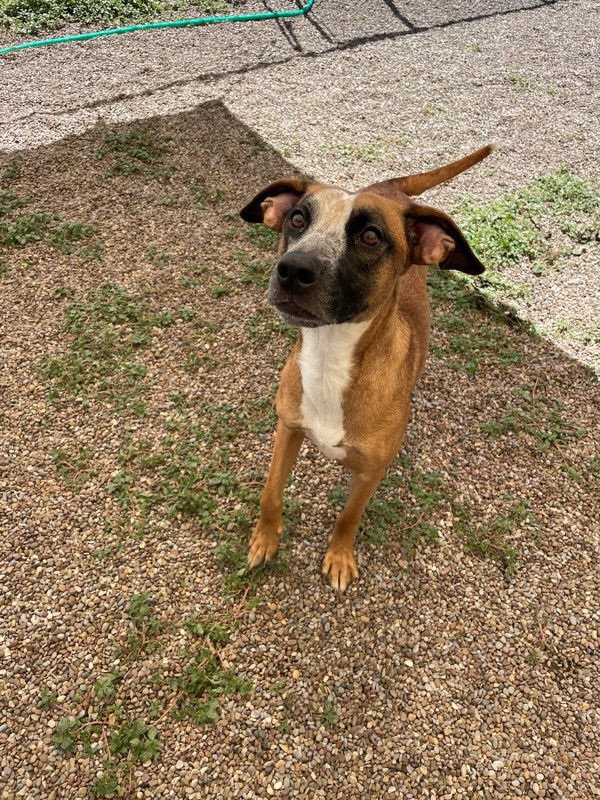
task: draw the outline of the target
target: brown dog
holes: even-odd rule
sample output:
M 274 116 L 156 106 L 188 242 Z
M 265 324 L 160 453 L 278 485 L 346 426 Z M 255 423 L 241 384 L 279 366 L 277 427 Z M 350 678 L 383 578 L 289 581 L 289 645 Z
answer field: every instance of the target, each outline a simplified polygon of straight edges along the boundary
M 455 223 L 445 212 L 414 202 L 409 198 L 449 179 L 485 158 L 494 148 L 489 145 L 460 160 L 433 171 L 385 181 L 356 192 L 295 179 L 282 179 L 265 187 L 240 213 L 246 222 L 262 223 L 282 233 L 278 264 L 269 283 L 269 300 L 286 321 L 299 327 L 301 332 L 281 375 L 276 404 L 279 419 L 271 465 L 260 503 L 260 516 L 250 542 L 248 561 L 250 568 L 275 557 L 283 530 L 282 507 L 284 487 L 305 435 L 326 455 L 341 462 L 352 474 L 348 500 L 335 525 L 322 566 L 333 587 L 342 591 L 358 574 L 353 550 L 355 534 L 364 510 L 401 444 L 409 412 L 410 397 L 425 362 L 429 336 L 429 303 L 426 288 L 426 267 L 430 264 L 478 275 L 484 270 Z

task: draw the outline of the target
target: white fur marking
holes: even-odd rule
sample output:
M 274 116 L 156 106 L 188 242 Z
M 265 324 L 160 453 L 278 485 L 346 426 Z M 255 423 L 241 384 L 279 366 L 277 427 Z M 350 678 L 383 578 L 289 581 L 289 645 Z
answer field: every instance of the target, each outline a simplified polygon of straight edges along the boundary
M 299 359 L 303 391 L 301 410 L 303 419 L 302 424 L 307 436 L 316 444 L 323 454 L 332 459 L 342 459 L 346 453 L 345 447 L 340 446 L 345 436 L 342 401 L 344 393 L 350 382 L 354 352 L 357 342 L 370 324 L 369 320 L 359 323 L 347 323 L 302 329 L 302 344 Z
M 301 252 L 313 251 L 317 249 L 325 250 L 334 260 L 342 253 L 346 245 L 346 238 L 345 227 L 351 212 L 355 198 L 351 193 L 335 188 L 325 188 L 313 196 L 313 219 L 305 234 L 289 247 L 288 252 L 293 250 Z

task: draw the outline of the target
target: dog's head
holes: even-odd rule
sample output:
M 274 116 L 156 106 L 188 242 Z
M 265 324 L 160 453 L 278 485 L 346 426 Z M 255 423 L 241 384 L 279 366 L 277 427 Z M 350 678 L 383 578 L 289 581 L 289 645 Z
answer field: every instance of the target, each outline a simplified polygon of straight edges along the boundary
M 413 265 L 439 265 L 444 269 L 455 269 L 470 274 L 480 274 L 484 270 L 454 221 L 441 210 L 416 203 L 410 197 L 454 176 L 486 157 L 493 148 L 485 147 L 465 158 L 437 170 L 378 183 L 356 192 L 296 179 L 282 179 L 264 188 L 240 211 L 242 219 L 251 223 L 263 223 L 281 233 L 280 258 L 269 284 L 269 300 L 289 323 L 304 327 L 336 324 L 368 317 L 371 311 L 379 308 L 393 295 L 400 276 Z

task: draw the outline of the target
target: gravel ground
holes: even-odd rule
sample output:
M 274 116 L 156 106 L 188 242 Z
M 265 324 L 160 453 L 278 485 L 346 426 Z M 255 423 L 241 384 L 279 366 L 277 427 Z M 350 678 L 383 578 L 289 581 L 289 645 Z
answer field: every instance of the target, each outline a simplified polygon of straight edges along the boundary
M 598 178 L 599 139 L 597 114 L 600 44 L 589 32 L 598 28 L 598 6 L 595 0 L 481 0 L 474 2 L 400 2 L 389 0 L 320 2 L 308 17 L 299 20 L 228 25 L 100 39 L 90 43 L 39 49 L 2 57 L 0 89 L 0 150 L 13 151 L 57 140 L 95 125 L 188 111 L 207 99 L 220 99 L 243 122 L 308 174 L 354 187 L 387 174 L 401 174 L 446 162 L 489 141 L 501 141 L 502 149 L 488 168 L 485 182 L 465 176 L 431 198 L 447 205 L 472 187 L 477 197 L 491 197 L 526 186 L 534 176 L 554 172 L 565 165 L 581 177 Z M 596 369 L 600 361 L 598 335 L 600 300 L 596 278 L 600 264 L 597 248 L 540 277 L 526 263 L 513 267 L 503 276 L 509 285 L 521 288 L 517 311 L 568 353 Z M 235 3 L 235 10 L 256 10 L 260 3 Z M 0 45 L 23 40 L 13 35 L 0 38 Z M 72 25 L 59 33 L 76 32 Z
M 2 419 L 0 518 L 9 520 L 1 540 L 0 797 L 51 800 L 90 796 L 109 748 L 102 740 L 98 754 L 61 753 L 52 739 L 60 720 L 72 714 L 110 735 L 120 722 L 92 685 L 113 669 L 122 677 L 115 698 L 124 715 L 156 723 L 162 748 L 159 760 L 118 767 L 125 796 L 144 798 L 387 798 L 594 798 L 600 787 L 599 666 L 598 384 L 584 365 L 598 362 L 597 342 L 557 339 L 555 319 L 564 317 L 582 332 L 598 324 L 597 250 L 538 280 L 521 264 L 508 278 L 532 287 L 522 312 L 554 337 L 541 340 L 470 308 L 457 310 L 445 281 L 436 304 L 431 360 L 417 391 L 403 453 L 379 493 L 384 532 L 371 519 L 357 549 L 361 580 L 337 599 L 318 573 L 339 490 L 348 485 L 340 469 L 306 447 L 290 482 L 294 523 L 281 561 L 288 569 L 269 570 L 228 597 L 239 564 L 215 557 L 224 542 L 235 549 L 246 534 L 241 517 L 267 466 L 272 439 L 270 403 L 290 338 L 265 309 L 261 272 L 269 254 L 250 238 L 234 213 L 264 182 L 296 170 L 348 185 L 438 164 L 494 139 L 504 144 L 493 159 L 425 199 L 449 209 L 463 192 L 489 199 L 567 164 L 576 175 L 597 176 L 597 6 L 591 2 L 321 3 L 309 20 L 125 37 L 4 57 L 0 63 L 0 148 L 4 165 L 21 156 L 10 186 L 14 194 L 69 221 L 94 224 L 97 230 L 66 255 L 41 242 L 6 252 L 1 291 Z M 67 313 L 108 280 L 158 312 L 173 311 L 173 324 L 153 328 L 135 358 L 144 364 L 146 416 L 116 409 L 124 388 L 119 381 L 86 402 L 63 392 L 51 403 L 43 365 L 68 354 L 75 334 L 63 331 Z M 174 680 L 185 668 L 186 619 L 222 617 L 232 634 L 218 658 L 253 685 L 252 693 L 225 695 L 217 721 L 203 726 L 180 714 Z M 107 134 L 128 132 L 127 122 L 148 119 L 155 135 L 171 135 L 164 158 L 172 176 L 106 176 L 112 157 L 96 155 Z M 143 513 L 141 492 L 156 492 L 171 462 L 194 470 L 216 504 L 209 518 L 167 511 L 167 499 Z M 137 654 L 129 644 L 131 597 L 150 590 L 161 630 Z M 124 509 L 114 485 L 123 469 L 135 477 L 134 491 Z M 140 454 L 168 452 L 166 463 L 140 468 Z
M 96 753 L 61 753 L 52 739 L 62 719 L 71 715 L 108 736 L 119 726 L 117 711 L 99 698 L 94 682 L 114 669 L 121 677 L 115 698 L 123 716 L 156 723 L 162 748 L 159 759 L 130 767 L 122 756 L 120 778 L 126 798 L 372 797 L 445 798 L 594 798 L 600 784 L 598 519 L 597 504 L 598 403 L 593 376 L 550 344 L 471 308 L 458 309 L 448 297 L 448 279 L 437 291 L 431 359 L 419 386 L 403 452 L 378 495 L 388 521 L 381 530 L 372 519 L 358 545 L 360 580 L 338 599 L 320 576 L 320 563 L 335 513 L 335 493 L 347 485 L 341 470 L 307 446 L 292 477 L 290 496 L 299 506 L 282 561 L 288 569 L 268 570 L 229 599 L 226 590 L 240 563 L 218 564 L 217 547 L 248 536 L 238 514 L 267 466 L 273 426 L 269 403 L 290 340 L 265 307 L 263 268 L 270 256 L 251 240 L 234 213 L 257 187 L 290 168 L 217 102 L 191 112 L 152 121 L 153 136 L 172 136 L 158 165 L 174 169 L 169 179 L 144 175 L 107 176 L 115 154 L 96 155 L 107 135 L 126 134 L 128 127 L 101 128 L 27 153 L 9 181 L 13 193 L 71 222 L 93 223 L 97 229 L 68 256 L 41 242 L 8 251 L 3 286 L 3 513 L 9 522 L 2 540 L 2 636 L 0 752 L 1 798 L 86 798 L 102 772 L 108 737 Z M 119 384 L 86 402 L 63 391 L 51 403 L 43 364 L 68 353 L 75 334 L 63 331 L 67 313 L 106 280 L 118 284 L 157 312 L 174 311 L 173 324 L 156 328 L 138 357 L 146 366 L 146 416 L 136 416 L 132 405 L 118 412 Z M 250 695 L 224 695 L 219 717 L 209 726 L 172 715 L 179 701 L 172 680 L 183 673 L 186 619 L 220 617 L 232 632 L 219 660 L 254 686 Z M 170 497 L 142 514 L 143 492 L 156 492 L 162 476 L 184 451 L 216 503 L 209 518 L 165 511 Z M 160 629 L 138 653 L 128 643 L 130 600 L 150 590 Z M 123 507 L 113 486 L 124 467 L 132 470 L 134 499 Z M 137 469 L 139 453 L 158 454 L 169 448 L 169 458 Z M 90 258 L 91 238 L 103 241 L 102 258 Z M 224 489 L 223 470 L 240 482 L 233 490 Z M 464 349 L 454 333 L 462 323 L 469 335 Z M 512 419 L 495 437 L 484 426 Z M 89 454 L 83 465 L 74 460 L 83 447 Z

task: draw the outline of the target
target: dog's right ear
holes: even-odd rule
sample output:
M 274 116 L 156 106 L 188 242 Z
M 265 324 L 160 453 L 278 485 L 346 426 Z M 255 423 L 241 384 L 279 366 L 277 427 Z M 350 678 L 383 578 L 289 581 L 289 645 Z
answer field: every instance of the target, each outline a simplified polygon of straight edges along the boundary
M 303 180 L 291 178 L 284 178 L 269 185 L 262 190 L 241 210 L 240 215 L 243 220 L 250 223 L 263 223 L 273 230 L 281 231 L 285 217 L 306 192 L 309 184 Z

